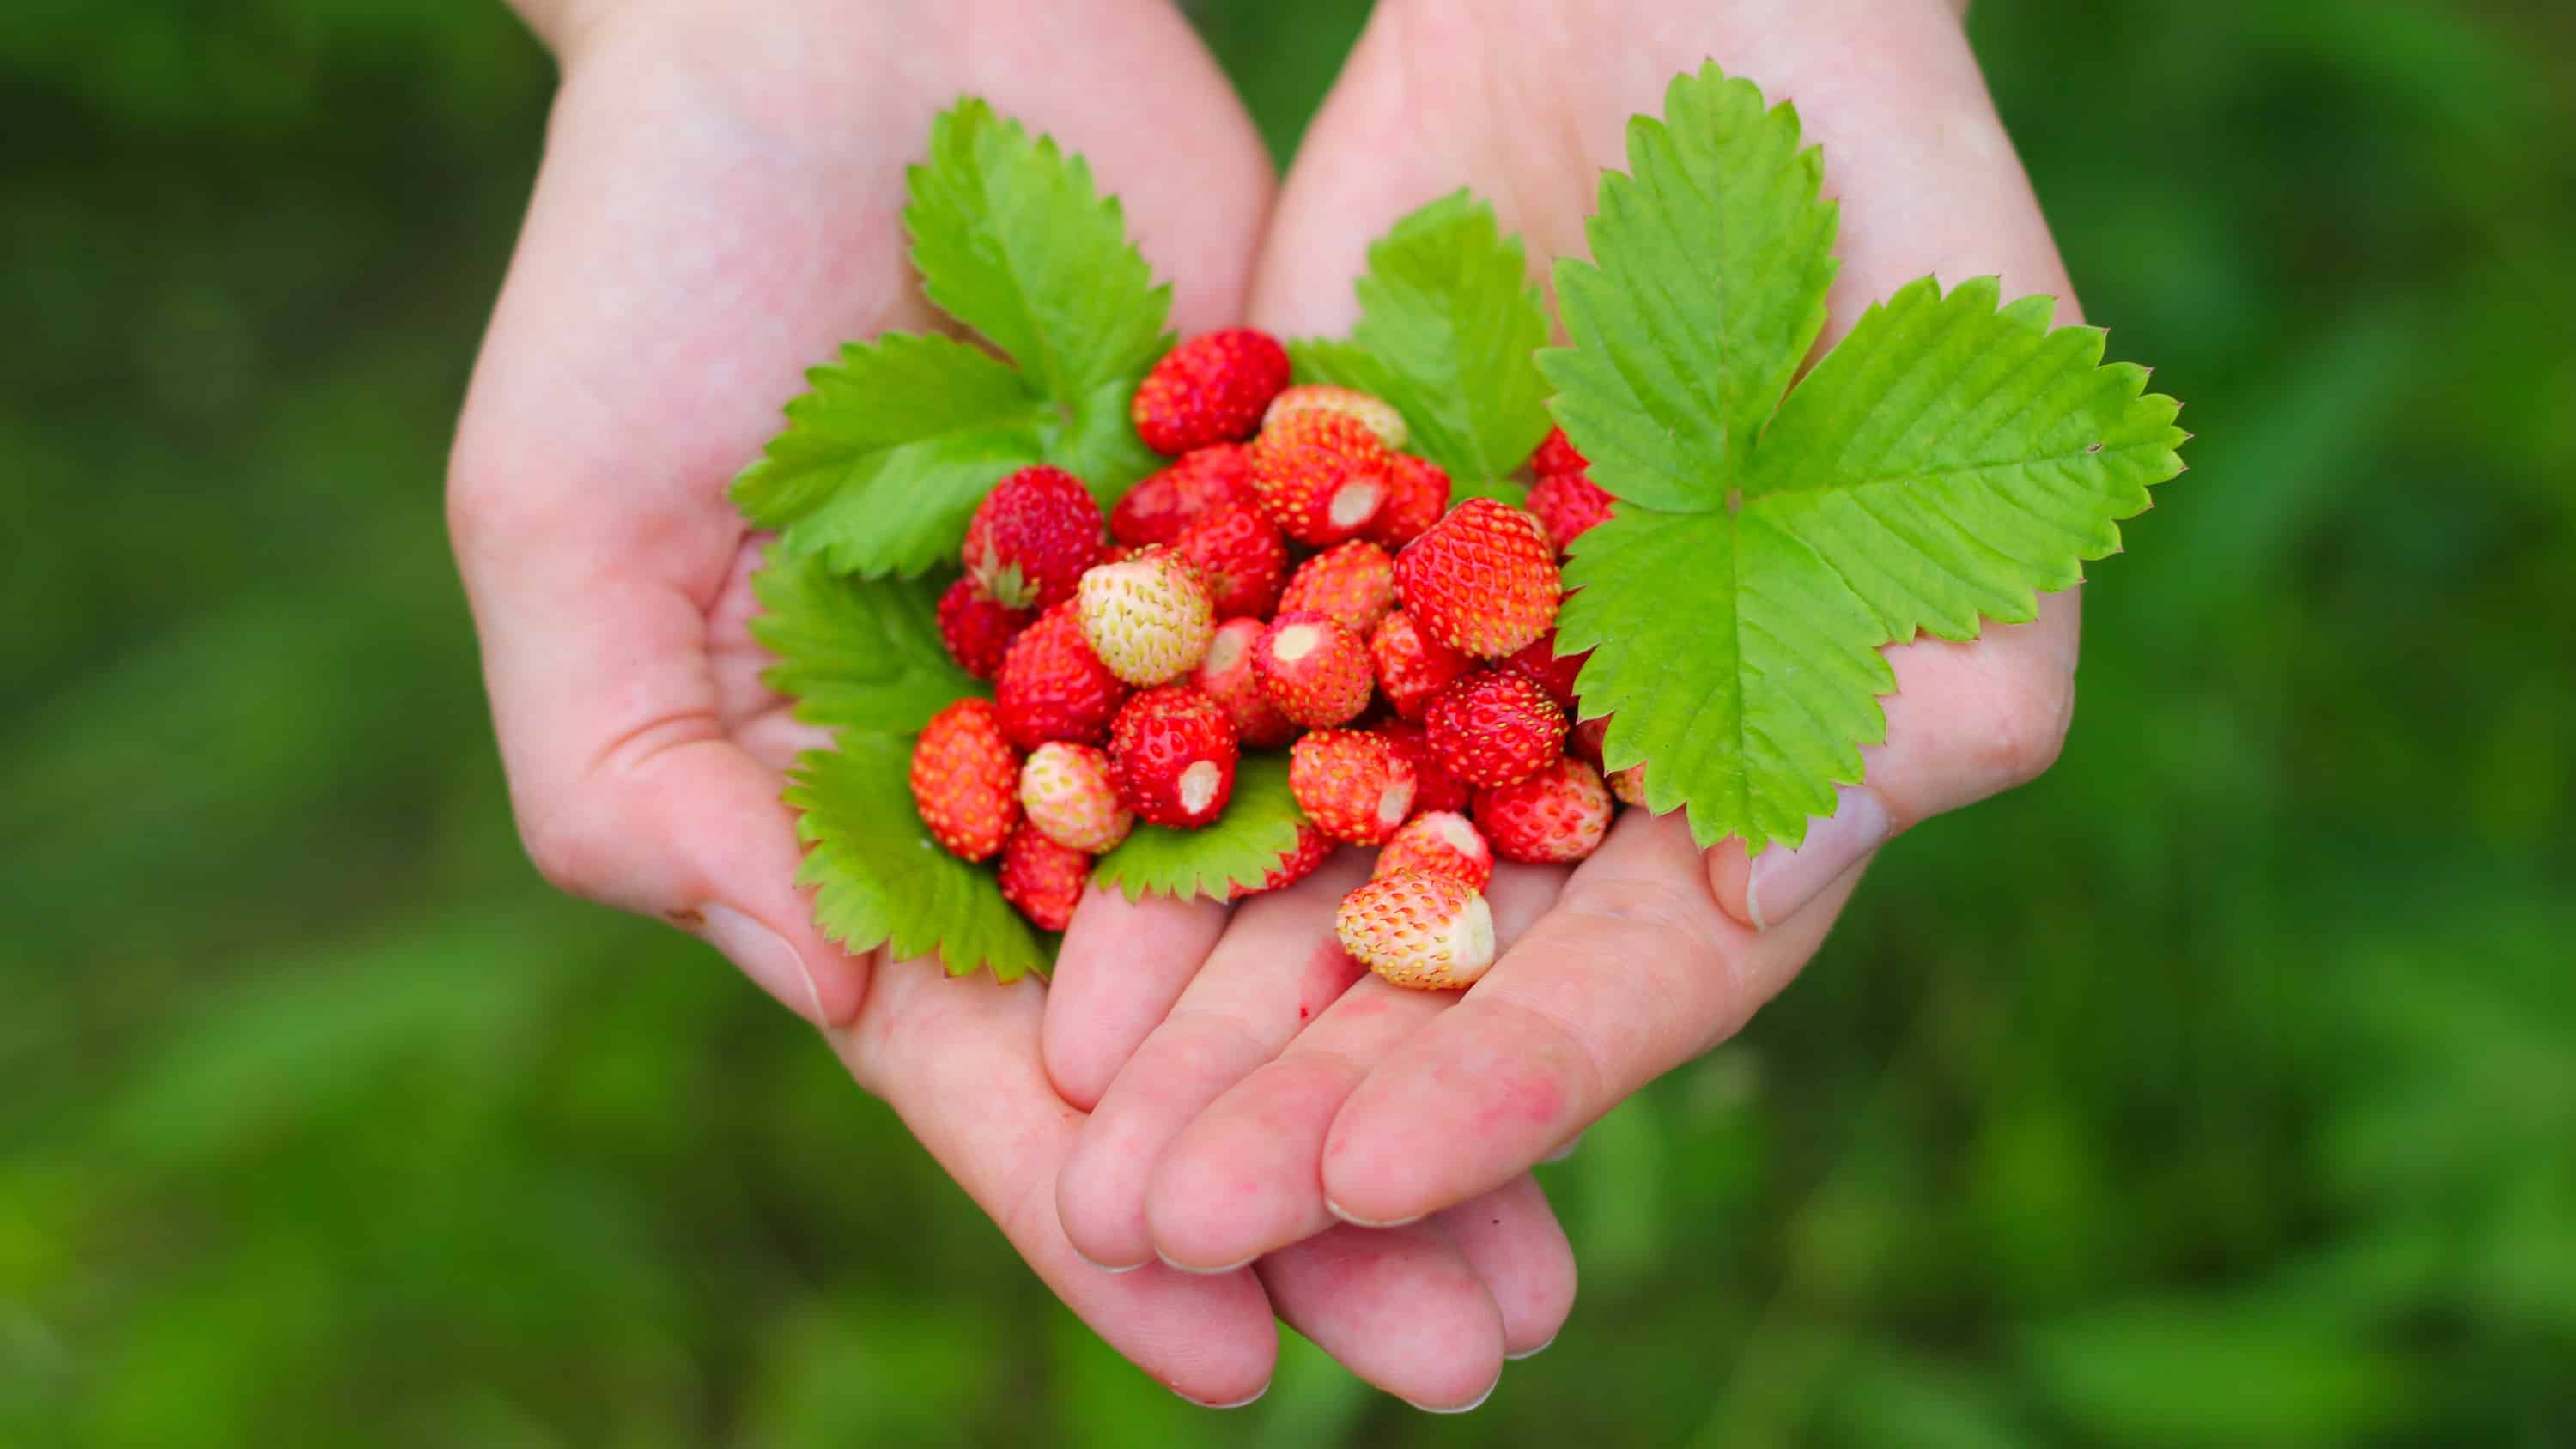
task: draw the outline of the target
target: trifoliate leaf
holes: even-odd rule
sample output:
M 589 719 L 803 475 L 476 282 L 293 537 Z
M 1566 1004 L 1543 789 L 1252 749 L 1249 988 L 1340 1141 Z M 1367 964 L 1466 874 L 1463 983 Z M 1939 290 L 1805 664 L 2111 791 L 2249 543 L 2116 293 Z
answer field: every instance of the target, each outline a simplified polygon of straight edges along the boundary
M 1170 289 L 1154 283 L 1149 266 L 1126 232 L 1120 203 L 1098 195 L 1087 163 L 970 97 L 933 120 L 928 160 L 908 172 L 911 200 L 904 219 L 929 299 L 1007 352 L 1043 394 L 1070 409 L 1106 383 L 1139 376 L 1166 347 Z
M 1124 843 L 1101 858 L 1096 878 L 1102 886 L 1117 888 L 1131 901 L 1149 892 L 1182 897 L 1226 898 L 1234 886 L 1256 886 L 1298 842 L 1298 825 L 1304 818 L 1288 786 L 1288 759 L 1285 753 L 1246 755 L 1239 764 L 1231 800 L 1218 821 L 1194 831 L 1139 824 Z
M 1833 228 L 1811 153 L 1798 151 L 1795 116 L 1710 70 L 1674 83 L 1668 124 L 1640 121 L 1630 132 L 1633 178 L 1607 177 L 1590 238 L 1598 266 L 1562 265 L 1558 284 L 1576 349 L 1542 357 L 1569 434 L 1618 503 L 1613 518 L 1573 544 L 1558 649 L 1593 651 L 1577 682 L 1583 716 L 1612 716 L 1603 752 L 1611 770 L 1642 762 L 1651 809 L 1685 808 L 1700 844 L 1738 835 L 1750 850 L 1803 841 L 1810 817 L 1832 812 L 1838 784 L 1861 779 L 1860 747 L 1885 738 L 1879 697 L 1895 685 L 1880 646 L 1928 631 L 1951 640 L 1975 637 L 1982 616 L 2015 623 L 2036 616 L 2036 592 L 2074 585 L 2083 562 L 2118 550 L 2118 522 L 2148 507 L 2148 487 L 2180 472 L 2175 402 L 2143 391 L 2142 368 L 2101 364 L 2103 334 L 2090 328 L 2049 329 L 2047 298 L 2002 306 L 1992 278 L 1944 293 L 1927 277 L 1876 308 L 1782 402 L 1777 395 L 1814 335 L 1831 269 L 1820 260 Z M 1706 273 L 1686 242 L 1738 259 L 1723 277 Z M 1801 257 L 1794 266 L 1746 252 L 1747 237 Z
M 1522 490 L 1509 479 L 1547 433 L 1546 385 L 1532 358 L 1548 337 L 1540 291 L 1529 279 L 1521 241 L 1500 232 L 1491 208 L 1462 190 L 1410 213 L 1368 251 L 1369 269 L 1355 284 L 1363 312 L 1348 342 L 1300 342 L 1291 349 L 1301 377 L 1370 391 L 1396 406 L 1406 419 L 1411 449 L 1441 465 L 1451 476 L 1458 495 L 1517 497 Z
M 857 953 L 888 944 L 897 960 L 938 953 L 950 975 L 964 975 L 986 965 L 1005 983 L 1050 966 L 1053 948 L 1005 901 L 992 868 L 968 863 L 940 848 L 919 820 L 908 785 L 911 742 L 904 737 L 848 730 L 835 750 L 809 752 L 799 759 L 784 800 L 799 812 L 799 834 L 810 846 L 797 883 L 817 888 L 815 921 L 826 937 Z
M 810 390 L 787 406 L 788 426 L 735 481 L 731 496 L 753 522 L 780 531 L 790 551 L 819 554 L 844 573 L 916 575 L 955 557 L 975 506 L 998 479 L 1043 457 L 1041 425 L 1054 411 L 1011 367 L 969 344 L 938 336 L 893 333 L 844 348 L 840 362 L 809 371 Z
M 778 659 L 762 678 L 771 687 L 795 700 L 796 718 L 823 726 L 900 734 L 916 732 L 937 711 L 960 697 L 988 692 L 986 686 L 957 667 L 947 653 L 937 627 L 937 591 L 922 581 L 862 579 L 835 574 L 818 556 L 798 554 L 775 548 L 751 582 L 764 611 L 750 622 L 753 636 Z

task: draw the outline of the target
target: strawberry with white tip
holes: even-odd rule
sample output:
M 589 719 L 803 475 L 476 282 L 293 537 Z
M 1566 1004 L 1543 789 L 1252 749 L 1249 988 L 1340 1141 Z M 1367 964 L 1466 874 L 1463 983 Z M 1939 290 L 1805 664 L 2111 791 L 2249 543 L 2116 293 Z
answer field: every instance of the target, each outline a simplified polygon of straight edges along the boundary
M 1215 632 L 1207 654 L 1190 678 L 1192 683 L 1224 709 L 1235 728 L 1242 747 L 1249 749 L 1271 749 L 1287 744 L 1296 734 L 1299 726 L 1280 711 L 1261 684 L 1255 667 L 1258 645 L 1268 627 L 1255 618 L 1235 618 L 1222 623 Z
M 1450 876 L 1481 892 L 1491 880 L 1494 862 L 1490 847 L 1468 818 L 1454 811 L 1441 810 L 1420 813 L 1395 832 L 1382 847 L 1372 877 L 1382 877 L 1406 870 Z
M 1364 424 L 1331 412 L 1310 412 L 1290 417 L 1256 437 L 1250 449 L 1251 471 L 1261 508 L 1290 539 L 1319 549 L 1358 536 L 1372 524 L 1384 500 L 1394 457 Z
M 1194 830 L 1218 819 L 1230 799 L 1240 752 L 1236 735 L 1224 711 L 1197 689 L 1184 685 L 1168 685 L 1138 693 L 1120 711 L 1112 727 L 1109 749 L 1112 779 L 1121 800 L 1147 823 Z
M 1280 614 L 1266 629 L 1254 654 L 1254 669 L 1266 695 L 1286 717 L 1302 725 L 1321 728 L 1345 724 L 1365 711 L 1373 688 L 1368 652 L 1355 635 L 1324 614 L 1309 611 Z
M 1454 877 L 1407 870 L 1374 879 L 1346 895 L 1336 912 L 1336 933 L 1346 952 L 1391 984 L 1416 990 L 1463 989 L 1483 976 L 1494 960 L 1496 942 L 1490 908 L 1483 895 Z
M 1363 731 L 1320 729 L 1304 735 L 1292 746 L 1289 776 L 1291 793 L 1308 818 L 1328 835 L 1350 844 L 1377 845 L 1389 837 L 1410 816 L 1416 787 L 1413 769 L 1382 736 Z

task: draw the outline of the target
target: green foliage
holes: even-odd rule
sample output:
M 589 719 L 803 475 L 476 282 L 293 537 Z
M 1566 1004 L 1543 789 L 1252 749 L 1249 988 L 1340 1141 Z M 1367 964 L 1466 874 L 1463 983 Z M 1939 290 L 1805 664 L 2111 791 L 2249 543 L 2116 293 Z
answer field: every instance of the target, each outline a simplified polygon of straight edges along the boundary
M 778 659 L 762 677 L 771 687 L 795 700 L 796 717 L 814 724 L 896 734 L 915 733 L 937 710 L 966 695 L 989 692 L 984 685 L 956 667 L 942 644 L 936 621 L 937 593 L 911 581 L 853 579 L 836 574 L 817 557 L 776 551 L 753 579 L 762 612 L 751 621 L 752 633 Z
M 1096 878 L 1101 885 L 1118 889 L 1131 901 L 1147 893 L 1224 899 L 1235 886 L 1255 886 L 1295 846 L 1302 815 L 1289 789 L 1287 756 L 1279 752 L 1246 755 L 1238 767 L 1232 798 L 1220 820 L 1198 830 L 1182 830 L 1140 823 L 1121 845 L 1101 858 Z

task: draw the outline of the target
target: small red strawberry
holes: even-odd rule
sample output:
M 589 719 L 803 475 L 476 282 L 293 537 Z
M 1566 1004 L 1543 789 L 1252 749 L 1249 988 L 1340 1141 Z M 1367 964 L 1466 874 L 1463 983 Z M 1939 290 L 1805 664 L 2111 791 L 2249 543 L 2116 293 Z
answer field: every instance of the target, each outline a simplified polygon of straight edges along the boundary
M 1199 691 L 1187 685 L 1168 685 L 1140 692 L 1121 709 L 1114 724 L 1109 748 L 1113 779 L 1120 798 L 1146 822 L 1178 828 L 1199 828 L 1218 818 L 1230 798 L 1240 752 L 1237 737 L 1223 709 Z
M 1647 806 L 1645 787 L 1645 765 L 1639 764 L 1610 773 L 1607 777 L 1606 784 L 1614 796 L 1623 803 L 1642 808 Z
M 1467 817 L 1454 811 L 1420 812 L 1388 838 L 1373 870 L 1373 878 L 1380 878 L 1405 870 L 1450 876 L 1480 893 L 1490 881 L 1493 869 L 1492 851 Z
M 1312 546 L 1327 546 L 1357 536 L 1370 525 L 1381 507 L 1394 457 L 1365 425 L 1333 412 L 1308 412 L 1264 430 L 1251 446 L 1251 466 L 1262 509 L 1290 539 Z
M 1035 617 L 1034 611 L 1009 609 L 985 596 L 972 578 L 959 578 L 943 594 L 937 607 L 937 620 L 942 639 L 952 659 L 970 675 L 989 680 L 998 669 L 1013 637 Z
M 1118 798 L 1107 753 L 1095 746 L 1050 741 L 1033 750 L 1022 764 L 1018 796 L 1028 823 L 1062 846 L 1090 854 L 1107 852 L 1123 841 L 1133 826 L 1133 814 Z
M 1586 858 L 1599 846 L 1612 820 L 1613 797 L 1594 768 L 1565 756 L 1546 769 L 1519 783 L 1478 791 L 1473 808 L 1473 819 L 1498 857 L 1528 863 L 1568 863 Z
M 1585 471 L 1588 467 L 1587 461 L 1573 446 L 1560 426 L 1553 426 L 1530 458 L 1530 468 L 1540 478 Z
M 1067 927 L 1087 885 L 1092 864 L 1089 854 L 1060 844 L 1032 826 L 1024 824 L 1013 832 L 1003 850 L 999 870 L 1000 889 L 1005 899 L 1041 930 L 1062 931 Z
M 994 705 L 981 697 L 958 700 L 932 717 L 918 737 L 910 762 L 909 783 L 919 813 L 934 839 L 952 853 L 972 862 L 987 859 L 999 851 L 1020 817 L 1017 789 L 1019 758 L 1003 735 Z
M 1537 518 L 1558 555 L 1566 554 L 1578 536 L 1610 518 L 1614 497 L 1592 483 L 1586 473 L 1574 472 L 1544 476 L 1531 489 L 1527 498 L 1527 510 Z
M 990 598 L 1007 607 L 1047 609 L 1071 596 L 1081 573 L 1099 560 L 1103 522 L 1097 505 L 1080 480 L 1058 468 L 1040 465 L 1022 469 L 1002 479 L 980 503 L 970 521 L 961 553 L 964 568 Z
M 1369 526 L 1365 536 L 1390 549 L 1400 549 L 1431 528 L 1449 508 L 1453 481 L 1439 465 L 1411 455 L 1397 454 L 1388 477 L 1387 494 L 1376 517 Z
M 1417 781 L 1413 807 L 1416 815 L 1428 811 L 1464 811 L 1470 803 L 1471 787 L 1436 761 L 1422 726 L 1398 719 L 1383 721 L 1374 727 L 1412 768 Z
M 1382 736 L 1360 731 L 1321 728 L 1304 735 L 1291 747 L 1290 788 L 1308 818 L 1327 835 L 1352 844 L 1373 845 L 1382 841 L 1410 816 L 1415 789 L 1413 770 Z
M 1280 890 L 1305 878 L 1321 866 L 1336 847 L 1336 843 L 1310 822 L 1300 820 L 1296 843 L 1264 877 L 1258 885 L 1247 887 L 1238 885 L 1229 894 L 1229 900 L 1238 900 L 1247 896 Z
M 1423 712 L 1426 735 L 1433 758 L 1458 778 L 1479 786 L 1504 786 L 1533 776 L 1561 756 L 1567 727 L 1565 716 L 1541 687 L 1523 675 L 1491 668 L 1464 678 L 1432 698 Z
M 1189 672 L 1204 658 L 1216 621 L 1213 605 L 1193 566 L 1167 550 L 1155 549 L 1122 563 L 1093 567 L 1081 577 L 1076 604 L 1086 642 L 1109 670 L 1128 684 L 1142 687 L 1166 683 Z
M 1501 658 L 1532 642 L 1552 626 L 1563 591 L 1554 555 L 1532 516 L 1491 499 L 1473 497 L 1461 503 L 1397 556 L 1395 568 L 1399 597 L 1420 628 L 1450 646 L 1481 658 Z
M 1430 697 L 1476 667 L 1478 661 L 1424 635 L 1408 614 L 1401 610 L 1390 612 L 1369 636 L 1369 647 L 1379 690 L 1400 718 L 1417 721 Z
M 1568 753 L 1598 768 L 1603 764 L 1602 748 L 1609 721 L 1607 716 L 1577 721 L 1569 733 L 1567 747 Z
M 1289 572 L 1289 553 L 1284 539 L 1275 525 L 1254 506 L 1230 502 L 1214 503 L 1180 529 L 1171 549 L 1197 568 L 1219 618 L 1247 617 L 1266 618 L 1275 610 Z
M 1249 438 L 1259 429 L 1265 409 L 1290 382 L 1291 364 L 1284 347 L 1268 334 L 1249 328 L 1231 328 L 1199 335 L 1180 344 L 1154 364 L 1134 394 L 1130 413 L 1140 438 L 1155 451 L 1172 456 L 1210 445 Z
M 1539 685 L 1569 718 L 1574 714 L 1577 702 L 1575 688 L 1577 677 L 1590 651 L 1568 656 L 1559 656 L 1554 652 L 1555 632 L 1552 628 L 1536 640 L 1511 655 L 1502 662 L 1502 668 L 1527 677 Z
M 1307 413 L 1334 413 L 1366 426 L 1390 450 L 1402 448 L 1408 436 L 1405 421 L 1399 410 L 1378 397 L 1356 389 L 1326 384 L 1303 384 L 1289 387 L 1271 401 L 1261 422 L 1264 429 L 1275 427 L 1288 419 Z
M 1458 989 L 1474 983 L 1491 965 L 1496 951 L 1489 903 L 1477 891 L 1453 877 L 1402 870 L 1368 882 L 1346 896 L 1336 911 L 1336 933 L 1346 952 L 1393 985 L 1424 990 Z
M 1113 538 L 1131 546 L 1172 542 L 1191 519 L 1218 503 L 1233 502 L 1251 506 L 1255 501 L 1246 446 L 1235 443 L 1221 443 L 1191 450 L 1134 485 L 1111 510 L 1107 522 Z
M 1336 726 L 1354 719 L 1366 708 L 1373 688 L 1368 653 L 1355 635 L 1324 614 L 1309 611 L 1282 614 L 1267 627 L 1254 654 L 1254 669 L 1266 695 L 1288 719 L 1312 727 Z
M 1051 740 L 1096 744 L 1106 739 L 1112 719 L 1128 695 L 1128 687 L 1112 673 L 1087 644 L 1072 600 L 1046 612 L 1014 639 L 995 678 L 995 700 L 1004 733 L 1014 745 L 1027 750 Z
M 1279 612 L 1314 611 L 1326 614 L 1363 639 L 1394 609 L 1393 558 L 1377 544 L 1356 539 L 1332 547 L 1305 561 L 1291 576 L 1277 603 Z
M 1281 712 L 1261 685 L 1254 665 L 1258 644 L 1267 627 L 1257 618 L 1234 618 L 1218 626 L 1206 656 L 1189 681 L 1219 704 L 1234 725 L 1241 747 L 1248 749 L 1271 749 L 1287 744 L 1297 733 L 1297 725 Z

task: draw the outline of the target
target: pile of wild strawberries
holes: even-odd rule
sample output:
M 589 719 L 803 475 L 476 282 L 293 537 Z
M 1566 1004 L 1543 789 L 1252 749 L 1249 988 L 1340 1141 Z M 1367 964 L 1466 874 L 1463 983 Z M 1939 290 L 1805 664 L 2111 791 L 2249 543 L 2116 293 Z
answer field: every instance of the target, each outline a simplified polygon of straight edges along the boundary
M 1336 927 L 1347 950 L 1394 983 L 1425 988 L 1463 987 L 1484 972 L 1495 950 L 1484 890 L 1495 861 L 1573 862 L 1603 840 L 1617 799 L 1641 800 L 1638 770 L 1599 774 L 1602 721 L 1571 723 L 1580 658 L 1553 653 L 1563 546 L 1606 516 L 1612 501 L 1559 430 L 1536 450 L 1527 510 L 1478 497 L 1450 507 L 1451 481 L 1437 465 L 1404 453 L 1405 420 L 1384 400 L 1348 388 L 1290 384 L 1290 360 L 1277 340 L 1250 328 L 1196 336 L 1162 357 L 1138 388 L 1131 413 L 1141 440 L 1173 461 L 1130 491 L 1105 520 L 1080 480 L 1055 467 L 1028 467 L 1002 480 L 976 509 L 962 548 L 965 573 L 939 602 L 941 635 L 963 669 L 994 682 L 994 699 L 961 699 L 928 722 L 911 759 L 910 788 L 934 839 L 965 860 L 999 857 L 1002 893 L 1039 928 L 1063 930 L 1090 874 L 1090 857 L 1119 845 L 1138 818 L 1164 827 L 1203 828 L 1227 808 L 1241 751 L 1289 747 L 1291 789 L 1305 817 L 1296 842 L 1255 890 L 1279 890 L 1315 870 L 1338 843 L 1381 847 L 1373 879 L 1342 901 Z

